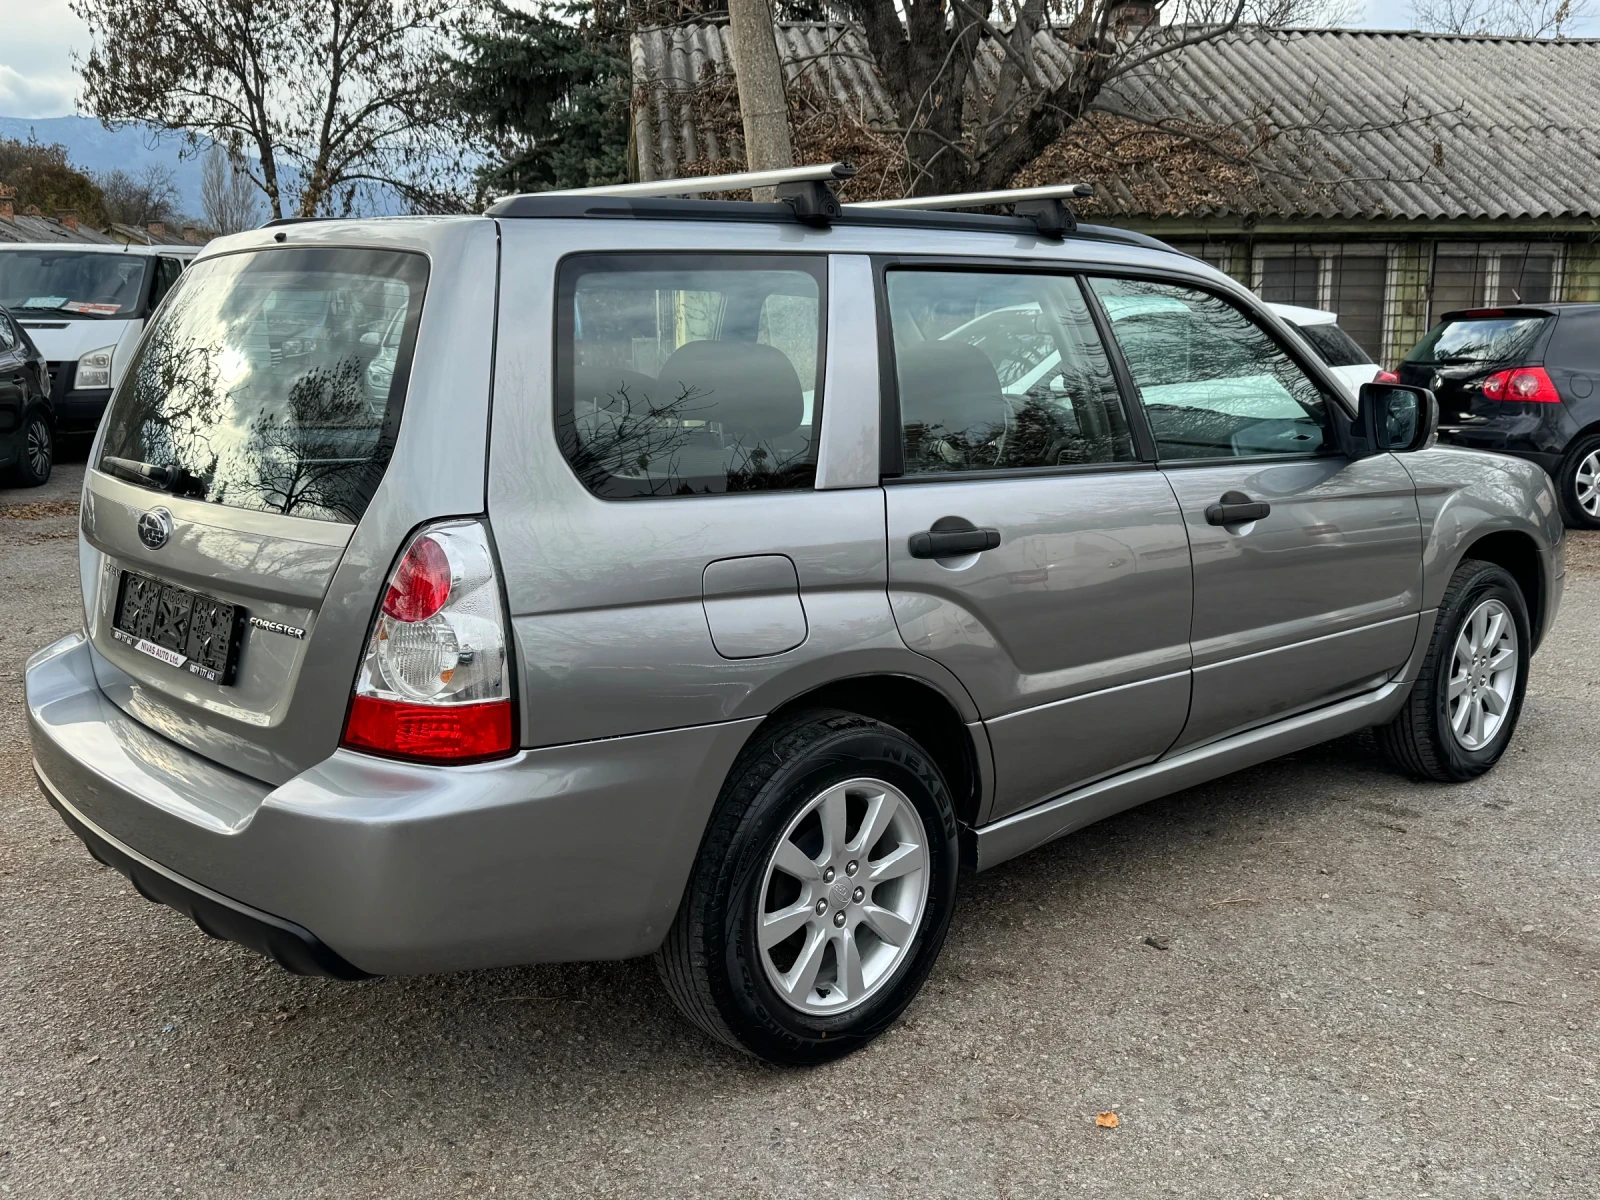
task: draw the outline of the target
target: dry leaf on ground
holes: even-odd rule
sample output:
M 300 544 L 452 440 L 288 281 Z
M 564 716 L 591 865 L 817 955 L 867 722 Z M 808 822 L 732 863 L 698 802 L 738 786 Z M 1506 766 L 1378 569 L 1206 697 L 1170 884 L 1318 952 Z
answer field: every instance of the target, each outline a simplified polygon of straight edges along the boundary
M 1095 1123 L 1098 1127 L 1105 1128 L 1116 1128 L 1120 1125 L 1120 1120 L 1116 1113 L 1109 1111 L 1098 1113 L 1095 1118 Z

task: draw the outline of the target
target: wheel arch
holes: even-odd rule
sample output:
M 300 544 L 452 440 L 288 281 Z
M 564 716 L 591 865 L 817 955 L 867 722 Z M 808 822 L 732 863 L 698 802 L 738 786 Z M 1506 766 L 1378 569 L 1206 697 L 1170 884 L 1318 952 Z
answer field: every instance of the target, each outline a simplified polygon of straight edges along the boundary
M 1503 529 L 1485 534 L 1469 544 L 1461 556 L 1461 562 L 1469 558 L 1493 563 L 1505 569 L 1516 582 L 1527 604 L 1534 650 L 1538 647 L 1544 633 L 1545 615 L 1545 582 L 1538 544 L 1530 534 L 1517 530 Z
M 749 735 L 748 745 L 776 724 L 813 709 L 843 709 L 893 726 L 914 739 L 934 758 L 948 782 L 959 821 L 970 828 L 978 822 L 991 791 L 992 769 L 987 739 L 980 726 L 965 723 L 955 702 L 931 682 L 910 675 L 887 672 L 852 676 L 833 680 L 791 697 L 775 707 Z

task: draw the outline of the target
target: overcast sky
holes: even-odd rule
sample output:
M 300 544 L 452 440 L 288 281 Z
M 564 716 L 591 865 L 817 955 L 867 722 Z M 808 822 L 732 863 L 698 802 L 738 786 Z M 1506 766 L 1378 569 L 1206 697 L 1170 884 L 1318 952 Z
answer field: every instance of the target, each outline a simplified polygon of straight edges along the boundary
M 6 0 L 5 37 L 0 43 L 0 116 L 40 118 L 72 114 L 75 110 L 77 83 L 71 60 L 72 51 L 84 55 L 90 46 L 87 30 L 68 8 L 68 0 Z M 1368 0 L 1363 18 L 1352 23 L 1370 28 L 1405 29 L 1412 25 L 1411 0 Z M 1586 29 L 1573 29 L 1574 34 L 1600 35 L 1600 21 L 1590 20 Z

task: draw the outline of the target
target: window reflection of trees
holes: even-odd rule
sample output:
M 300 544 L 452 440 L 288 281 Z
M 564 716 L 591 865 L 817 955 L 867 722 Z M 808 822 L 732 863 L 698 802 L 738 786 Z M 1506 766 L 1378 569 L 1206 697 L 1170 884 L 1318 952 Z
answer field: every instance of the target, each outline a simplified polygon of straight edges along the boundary
M 1302 444 L 1306 453 L 1324 452 L 1330 447 L 1325 399 L 1316 385 L 1261 327 L 1223 298 L 1176 285 L 1148 281 L 1099 279 L 1094 282 L 1113 319 L 1113 328 L 1140 392 L 1160 451 L 1167 457 L 1229 457 L 1242 453 L 1294 452 Z M 1268 422 L 1286 427 L 1297 424 L 1306 428 L 1281 448 L 1252 450 L 1237 443 L 1243 429 Z M 1287 410 L 1273 404 L 1275 386 L 1295 406 Z M 1149 304 L 1149 311 L 1139 311 L 1140 301 Z
M 129 372 L 130 394 L 113 405 L 104 453 L 182 469 L 190 477 L 186 494 L 233 506 L 327 520 L 356 521 L 385 472 L 393 439 L 386 435 L 389 400 L 408 299 L 406 286 L 393 280 L 337 277 L 316 281 L 318 290 L 307 290 L 304 279 L 251 279 L 243 271 L 219 270 L 218 275 L 186 290 L 148 336 Z
M 681 385 L 674 399 L 657 404 L 645 390 L 619 381 L 593 408 L 578 405 L 572 420 L 563 424 L 563 452 L 584 485 L 597 494 L 619 496 L 666 496 L 755 491 L 806 486 L 814 473 L 810 436 L 803 429 L 796 432 L 791 446 L 729 434 L 716 419 L 715 399 L 692 383 Z

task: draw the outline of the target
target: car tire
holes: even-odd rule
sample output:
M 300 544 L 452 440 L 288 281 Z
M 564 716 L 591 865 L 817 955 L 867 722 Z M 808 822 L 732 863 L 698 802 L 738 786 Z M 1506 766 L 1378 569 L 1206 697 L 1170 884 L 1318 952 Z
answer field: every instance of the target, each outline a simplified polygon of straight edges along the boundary
M 1518 584 L 1505 569 L 1489 562 L 1467 559 L 1456 569 L 1441 601 L 1425 658 L 1406 705 L 1392 721 L 1376 730 L 1378 743 L 1397 766 L 1417 779 L 1461 783 L 1484 774 L 1498 761 L 1513 735 L 1523 702 L 1532 645 L 1527 605 Z
M 19 486 L 32 487 L 45 485 L 50 478 L 55 456 L 55 434 L 46 413 L 39 409 L 33 409 L 25 416 L 20 435 L 20 457 L 14 469 L 14 476 Z
M 1600 529 L 1600 436 L 1590 436 L 1580 439 L 1571 445 L 1558 470 L 1555 482 L 1565 522 L 1571 528 Z
M 898 729 L 857 714 L 829 709 L 805 714 L 765 731 L 740 755 L 718 799 L 680 908 L 655 961 L 666 989 L 684 1014 L 711 1037 L 777 1065 L 810 1065 L 836 1059 L 870 1042 L 892 1024 L 920 990 L 941 949 L 953 911 L 959 863 L 956 817 L 948 787 L 930 754 Z

